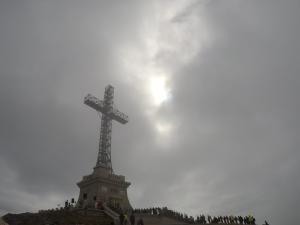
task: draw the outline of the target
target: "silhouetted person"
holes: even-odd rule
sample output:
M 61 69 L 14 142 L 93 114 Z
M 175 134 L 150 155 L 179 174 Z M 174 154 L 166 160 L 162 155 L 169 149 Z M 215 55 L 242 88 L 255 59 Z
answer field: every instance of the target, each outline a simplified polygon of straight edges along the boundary
M 135 216 L 133 212 L 132 213 L 130 216 L 130 221 L 131 225 L 134 225 L 135 223 Z
M 239 224 L 243 224 L 243 219 L 240 215 L 238 218 L 239 222 Z
M 140 218 L 137 223 L 137 225 L 144 225 L 143 219 L 141 218 Z
M 210 224 L 212 220 L 211 216 L 209 214 L 208 216 L 208 223 Z
M 124 214 L 122 213 L 121 212 L 119 216 L 120 224 L 121 225 L 125 224 L 124 223 Z

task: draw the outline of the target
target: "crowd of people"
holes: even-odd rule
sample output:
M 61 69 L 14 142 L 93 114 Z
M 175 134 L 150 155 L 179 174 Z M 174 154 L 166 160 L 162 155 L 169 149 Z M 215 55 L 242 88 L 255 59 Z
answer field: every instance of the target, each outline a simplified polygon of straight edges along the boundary
M 135 215 L 136 214 L 161 215 L 181 221 L 185 223 L 194 224 L 256 224 L 256 219 L 252 215 L 246 216 L 214 216 L 206 215 L 202 214 L 195 217 L 169 209 L 166 207 L 142 208 L 144 209 L 133 209 L 130 213 L 124 212 L 120 207 L 116 208 L 108 204 L 109 208 L 118 213 L 119 217 L 120 225 L 144 225 L 144 221 L 139 218 L 136 222 Z M 63 207 L 59 207 L 54 210 L 64 210 L 75 207 L 76 203 L 73 198 L 71 201 L 66 201 Z M 265 220 L 265 225 L 270 225 Z M 99 207 L 94 206 L 97 208 Z
M 240 216 L 217 216 L 219 217 L 214 216 L 206 215 L 208 216 L 203 215 L 203 214 L 196 217 L 189 216 L 186 214 L 181 213 L 171 210 L 166 207 L 157 207 L 155 208 L 140 209 L 136 209 L 135 208 L 134 213 L 144 214 L 157 215 L 162 215 L 170 217 L 187 223 L 194 224 L 247 224 L 255 224 L 256 220 L 253 216 L 249 215 L 244 217 Z

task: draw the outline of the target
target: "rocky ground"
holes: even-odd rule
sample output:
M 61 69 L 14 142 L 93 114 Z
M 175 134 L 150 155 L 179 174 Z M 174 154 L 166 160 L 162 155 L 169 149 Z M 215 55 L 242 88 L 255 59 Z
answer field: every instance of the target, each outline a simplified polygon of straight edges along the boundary
M 90 214 L 85 214 L 84 212 L 74 211 L 58 210 L 60 211 L 53 210 L 45 211 L 37 213 L 31 213 L 11 214 L 7 214 L 1 218 L 3 221 L 0 220 L 0 225 L 6 225 L 5 223 L 12 225 L 111 225 L 112 219 L 102 212 Z
M 6 224 L 2 218 L 0 218 L 0 225 L 7 225 L 7 222 Z

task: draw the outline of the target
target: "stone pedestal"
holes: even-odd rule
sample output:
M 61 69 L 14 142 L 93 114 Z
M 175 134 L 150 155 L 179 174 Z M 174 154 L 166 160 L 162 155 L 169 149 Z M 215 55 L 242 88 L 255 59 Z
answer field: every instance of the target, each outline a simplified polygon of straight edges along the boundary
M 127 194 L 127 189 L 131 184 L 125 180 L 125 176 L 112 174 L 107 168 L 102 167 L 98 166 L 99 167 L 95 167 L 93 173 L 89 175 L 83 177 L 83 179 L 79 182 L 77 184 L 80 189 L 80 192 L 77 205 L 81 207 L 95 208 L 96 202 L 109 204 L 116 208 L 120 208 L 124 210 L 131 210 L 132 208 L 129 202 Z

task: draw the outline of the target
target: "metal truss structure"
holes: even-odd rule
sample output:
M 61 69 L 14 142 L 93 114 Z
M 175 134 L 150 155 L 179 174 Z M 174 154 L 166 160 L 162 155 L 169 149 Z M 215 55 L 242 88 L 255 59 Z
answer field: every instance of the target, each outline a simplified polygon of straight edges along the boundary
M 90 94 L 88 94 L 84 99 L 84 103 L 97 111 L 97 112 L 102 113 L 100 133 L 99 146 L 98 155 L 97 160 L 96 167 L 100 166 L 109 169 L 113 173 L 112 167 L 111 156 L 111 146 L 112 124 L 112 120 L 115 120 L 123 124 L 127 123 L 129 121 L 128 116 L 113 107 L 114 87 L 109 85 L 105 89 L 104 98 L 103 102 Z

